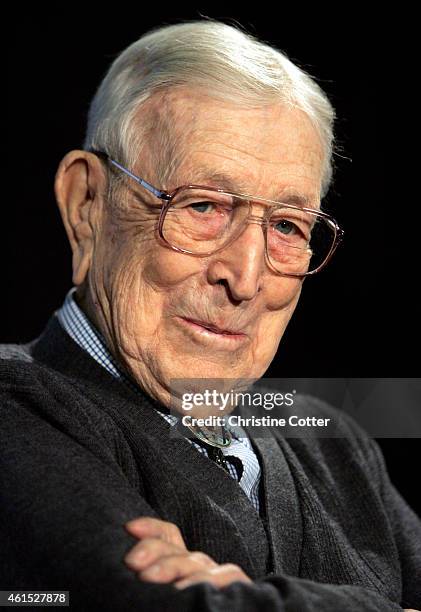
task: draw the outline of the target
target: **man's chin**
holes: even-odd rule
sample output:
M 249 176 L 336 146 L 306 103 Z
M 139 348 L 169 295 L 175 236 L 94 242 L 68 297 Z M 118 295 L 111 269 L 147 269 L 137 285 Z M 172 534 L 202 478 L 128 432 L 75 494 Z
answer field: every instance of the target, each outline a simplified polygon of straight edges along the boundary
M 179 363 L 185 366 L 184 368 L 178 368 L 171 373 L 171 380 L 177 379 L 180 380 L 193 380 L 210 379 L 214 380 L 229 379 L 237 379 L 252 378 L 251 369 L 245 368 L 237 360 L 229 359 L 213 361 L 207 356 L 203 356 L 200 365 L 196 366 L 187 359 L 185 359 Z

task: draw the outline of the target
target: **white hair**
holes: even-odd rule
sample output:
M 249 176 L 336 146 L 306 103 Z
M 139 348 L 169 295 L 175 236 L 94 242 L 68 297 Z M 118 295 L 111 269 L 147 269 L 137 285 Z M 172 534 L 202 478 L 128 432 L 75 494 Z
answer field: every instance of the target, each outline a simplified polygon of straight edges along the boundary
M 322 197 L 327 193 L 332 177 L 334 110 L 325 93 L 310 75 L 290 61 L 285 54 L 235 27 L 213 20 L 208 19 L 160 27 L 145 34 L 119 54 L 110 67 L 93 98 L 89 111 L 86 136 L 83 146 L 85 150 L 95 149 L 104 151 L 121 163 L 133 168 L 140 154 L 139 147 L 154 127 L 146 112 L 139 121 L 139 108 L 155 93 L 173 87 L 185 85 L 202 90 L 211 96 L 233 102 L 241 106 L 257 107 L 278 102 L 301 109 L 310 119 L 318 133 L 324 150 L 324 162 L 322 184 Z

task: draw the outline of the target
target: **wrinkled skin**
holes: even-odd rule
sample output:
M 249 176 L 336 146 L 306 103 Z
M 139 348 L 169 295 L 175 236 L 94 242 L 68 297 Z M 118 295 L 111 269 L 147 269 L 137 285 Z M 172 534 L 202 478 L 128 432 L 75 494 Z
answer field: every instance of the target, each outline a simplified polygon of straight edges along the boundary
M 269 366 L 299 298 L 302 280 L 274 275 L 265 262 L 263 233 L 260 224 L 249 224 L 232 245 L 214 255 L 198 258 L 171 250 L 158 242 L 155 232 L 160 201 L 129 179 L 121 190 L 121 197 L 115 202 L 106 202 L 107 177 L 104 165 L 97 157 L 84 151 L 71 151 L 62 160 L 57 173 L 55 186 L 56 196 L 73 251 L 73 283 L 78 286 L 78 301 L 105 338 L 111 351 L 126 370 L 148 394 L 168 405 L 170 381 L 174 378 L 260 378 Z M 135 167 L 130 169 L 156 186 L 170 191 L 180 185 L 196 181 L 195 169 L 203 165 L 231 177 L 243 192 L 270 199 L 295 191 L 306 196 L 313 207 L 319 207 L 324 152 L 317 133 L 304 112 L 277 104 L 263 108 L 246 109 L 180 88 L 148 102 L 146 110 L 162 121 L 162 114 L 167 115 L 177 137 L 179 162 L 165 184 L 159 184 L 155 153 L 160 141 L 153 133 Z M 179 317 L 209 322 L 223 329 L 242 329 L 242 342 L 229 342 L 211 334 L 201 334 Z M 205 184 L 220 186 L 208 179 Z

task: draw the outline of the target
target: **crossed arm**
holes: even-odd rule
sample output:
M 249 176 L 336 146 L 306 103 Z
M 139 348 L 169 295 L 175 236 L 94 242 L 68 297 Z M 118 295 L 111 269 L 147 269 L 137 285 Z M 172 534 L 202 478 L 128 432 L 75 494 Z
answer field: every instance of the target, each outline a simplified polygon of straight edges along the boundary
M 126 523 L 125 527 L 130 534 L 139 538 L 139 542 L 133 547 L 125 557 L 124 561 L 130 569 L 137 573 L 139 580 L 160 583 L 172 583 L 178 590 L 202 582 L 206 582 L 220 589 L 235 582 L 252 583 L 251 579 L 247 576 L 239 566 L 232 564 L 217 564 L 211 557 L 199 551 L 189 552 L 186 547 L 179 529 L 175 524 L 151 517 L 141 517 Z M 413 609 L 406 608 L 404 612 L 420 612 Z

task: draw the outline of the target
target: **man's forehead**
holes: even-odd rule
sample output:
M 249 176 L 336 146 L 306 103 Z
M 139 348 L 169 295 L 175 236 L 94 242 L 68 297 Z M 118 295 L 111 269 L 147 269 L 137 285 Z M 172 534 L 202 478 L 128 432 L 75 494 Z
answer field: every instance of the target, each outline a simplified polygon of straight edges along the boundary
M 270 185 L 265 195 L 277 200 L 289 201 L 303 206 L 318 202 L 319 183 L 311 178 L 319 176 L 322 162 L 322 153 L 318 136 L 308 131 L 310 121 L 300 110 L 292 122 L 287 118 L 284 129 L 267 120 L 269 109 L 246 109 L 214 99 L 199 92 L 187 92 L 182 88 L 178 91 L 173 89 L 157 99 L 153 109 L 155 126 L 152 140 L 153 154 L 158 164 L 156 171 L 161 186 L 168 190 L 189 183 L 203 184 L 241 193 L 254 193 L 263 171 L 269 178 Z M 300 184 L 301 190 L 295 185 L 278 179 L 284 168 L 289 168 L 296 176 L 302 174 L 305 182 L 314 184 L 308 189 L 303 191 L 302 186 L 303 180 L 291 181 Z M 265 134 L 254 132 L 253 121 L 265 125 L 266 142 L 259 147 L 259 142 L 265 139 Z M 282 113 L 275 110 L 274 117 L 280 122 Z M 235 142 L 234 134 L 242 136 L 242 142 Z M 295 143 L 295 132 L 300 132 Z M 232 122 L 226 121 L 226 117 L 230 117 Z

